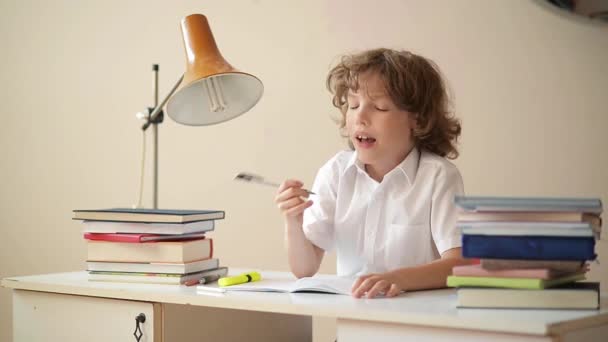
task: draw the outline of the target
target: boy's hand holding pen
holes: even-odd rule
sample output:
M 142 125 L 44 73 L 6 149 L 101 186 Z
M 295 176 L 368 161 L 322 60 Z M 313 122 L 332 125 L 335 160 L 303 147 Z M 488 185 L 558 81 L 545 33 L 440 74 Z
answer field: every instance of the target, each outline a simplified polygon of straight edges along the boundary
M 301 227 L 303 223 L 303 212 L 313 204 L 312 200 L 308 199 L 310 192 L 302 188 L 303 184 L 300 180 L 288 179 L 280 185 L 275 198 L 275 202 L 278 208 L 285 217 L 288 225 L 294 227 Z
M 280 184 L 267 181 L 262 177 L 249 173 L 242 172 L 236 175 L 235 180 L 239 180 L 249 182 L 254 182 L 260 184 L 271 186 L 278 187 L 277 194 L 275 198 L 275 202 L 287 220 L 301 227 L 303 219 L 303 212 L 313 204 L 313 201 L 308 199 L 310 194 L 315 195 L 315 193 L 303 188 L 303 184 L 301 181 L 293 179 L 289 179 Z
M 250 173 L 244 172 L 240 172 L 235 176 L 234 180 L 238 180 L 242 181 L 255 183 L 279 188 L 283 184 L 279 184 L 275 182 L 267 181 L 264 177 Z M 304 189 L 308 194 L 315 194 L 314 192 Z M 304 183 L 299 182 L 302 184 Z

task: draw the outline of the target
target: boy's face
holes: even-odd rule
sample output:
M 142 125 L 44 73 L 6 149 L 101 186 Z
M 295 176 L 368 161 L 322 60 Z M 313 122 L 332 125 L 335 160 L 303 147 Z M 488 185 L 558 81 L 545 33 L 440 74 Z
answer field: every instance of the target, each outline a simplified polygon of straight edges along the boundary
M 382 80 L 376 72 L 366 72 L 359 75 L 359 88 L 356 92 L 349 91 L 347 100 L 348 106 L 346 114 L 346 127 L 349 138 L 357 152 L 359 160 L 367 166 L 384 173 L 391 170 L 403 161 L 414 145 L 412 131 L 416 123 L 412 114 L 397 107 L 386 91 Z

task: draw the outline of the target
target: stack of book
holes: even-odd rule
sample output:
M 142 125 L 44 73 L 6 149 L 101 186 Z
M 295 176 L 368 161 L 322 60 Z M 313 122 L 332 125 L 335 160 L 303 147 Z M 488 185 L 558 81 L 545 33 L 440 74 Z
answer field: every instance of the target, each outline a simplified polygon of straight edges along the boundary
M 225 215 L 223 211 L 136 209 L 116 208 L 96 210 L 74 210 L 74 220 L 83 220 L 84 234 L 87 245 L 87 269 L 90 281 L 125 282 L 167 284 L 192 284 L 214 280 L 227 274 L 227 267 L 220 267 L 219 260 L 213 257 L 213 240 L 205 235 L 215 229 L 215 220 L 223 219 Z
M 602 204 L 600 199 L 584 198 L 466 197 L 457 195 L 454 202 L 460 210 L 457 226 L 462 232 L 462 253 L 465 258 L 481 259 L 479 264 L 455 267 L 452 275 L 448 277 L 447 286 L 458 287 L 458 307 L 562 309 L 597 309 L 599 305 L 599 282 L 577 282 L 585 279 L 585 273 L 589 270 L 586 262 L 597 258 L 594 252 L 595 242 L 600 237 Z

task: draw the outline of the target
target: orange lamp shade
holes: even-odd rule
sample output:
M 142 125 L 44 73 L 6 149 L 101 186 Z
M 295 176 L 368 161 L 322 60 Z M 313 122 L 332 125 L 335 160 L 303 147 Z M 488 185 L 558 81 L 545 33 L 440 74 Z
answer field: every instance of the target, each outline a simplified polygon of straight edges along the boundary
M 187 61 L 187 68 L 179 89 L 167 102 L 167 114 L 176 122 L 187 125 L 211 125 L 230 120 L 250 110 L 261 98 L 263 91 L 263 84 L 258 78 L 250 74 L 239 71 L 229 64 L 221 54 L 217 46 L 206 17 L 201 14 L 193 14 L 182 19 L 181 27 Z

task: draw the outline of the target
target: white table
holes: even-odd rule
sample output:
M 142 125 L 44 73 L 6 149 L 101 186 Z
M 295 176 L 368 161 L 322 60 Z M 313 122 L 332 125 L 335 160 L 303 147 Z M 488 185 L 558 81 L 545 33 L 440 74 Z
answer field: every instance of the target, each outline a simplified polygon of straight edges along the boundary
M 141 325 L 143 336 L 142 341 L 262 341 L 311 341 L 312 316 L 333 317 L 337 319 L 337 334 L 339 342 L 380 340 L 384 342 L 413 340 L 417 342 L 438 341 L 608 341 L 608 298 L 603 295 L 600 310 L 508 310 L 456 309 L 456 290 L 450 289 L 406 293 L 398 298 L 376 299 L 355 299 L 349 296 L 305 293 L 291 294 L 248 292 L 210 293 L 197 291 L 195 287 L 162 285 L 89 282 L 85 271 L 6 278 L 2 280 L 2 286 L 13 289 L 13 315 L 14 341 L 134 341 L 135 317 L 140 313 L 146 314 L 146 322 Z M 279 278 L 292 277 L 288 272 L 261 272 L 265 278 Z

